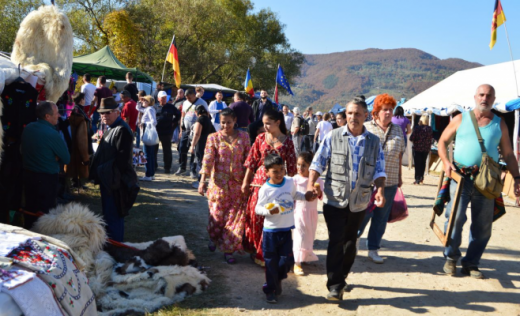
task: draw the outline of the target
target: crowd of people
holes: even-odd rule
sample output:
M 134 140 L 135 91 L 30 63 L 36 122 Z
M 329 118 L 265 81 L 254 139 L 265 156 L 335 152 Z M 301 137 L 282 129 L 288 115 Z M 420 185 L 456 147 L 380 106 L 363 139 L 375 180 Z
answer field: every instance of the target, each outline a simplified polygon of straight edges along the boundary
M 328 300 L 341 300 L 346 286 L 346 280 L 358 252 L 360 238 L 366 227 L 368 256 L 374 263 L 382 264 L 384 260 L 378 253 L 397 190 L 403 185 L 402 162 L 409 136 L 415 162 L 415 184 L 423 183 L 426 160 L 432 144 L 432 132 L 426 116 L 413 128 L 394 98 L 387 94 L 377 95 L 370 114 L 363 96 L 356 97 L 339 113 L 314 112 L 311 106 L 302 111 L 297 107 L 279 106 L 268 99 L 268 92 L 262 89 L 259 100 L 249 100 L 244 93 L 236 92 L 228 106 L 221 91 L 208 106 L 203 88 L 179 90 L 169 99 L 161 82 L 152 96 L 138 90 L 129 72 L 124 90 L 117 92 L 106 87 L 106 78 L 100 76 L 98 88 L 93 85 L 88 74 L 84 75 L 81 90 L 73 96 L 74 106 L 68 118 L 70 131 L 55 129 L 63 118 L 54 102 L 41 102 L 36 107 L 37 121 L 28 125 L 24 130 L 21 145 L 24 173 L 23 178 L 27 211 L 45 213 L 57 205 L 59 174 L 66 173 L 74 186 L 80 189 L 87 179 L 100 186 L 102 208 L 109 238 L 123 242 L 125 217 L 134 203 L 140 189 L 133 158 L 135 152 L 144 151 L 145 174 L 140 181 L 154 181 L 158 168 L 158 148 L 162 146 L 165 174 L 172 174 L 173 160 L 172 146 L 177 143 L 179 158 L 176 176 L 189 176 L 196 180 L 198 194 L 208 197 L 208 250 L 222 252 L 227 263 L 236 264 L 235 254 L 249 253 L 252 260 L 266 269 L 266 282 L 263 287 L 267 302 L 275 303 L 282 292 L 282 281 L 292 269 L 297 276 L 306 274 L 301 263 L 319 260 L 312 250 L 318 222 L 318 199 L 323 199 L 323 213 L 329 234 L 326 263 Z M 477 266 L 491 235 L 493 202 L 473 188 L 475 171 L 472 166 L 478 166 L 482 156 L 469 115 L 465 112 L 452 120 L 439 140 L 439 153 L 448 176 L 454 171 L 462 172 L 466 180 L 451 241 L 444 254 L 447 260 L 443 270 L 448 274 L 455 274 L 467 206 L 471 202 L 471 236 L 467 253 L 462 259 L 462 273 L 477 278 L 483 277 Z M 483 84 L 475 94 L 475 113 L 488 155 L 498 162 L 498 148 L 515 180 L 515 193 L 520 195 L 520 176 L 505 122 L 490 111 L 494 101 L 494 88 Z M 456 134 L 458 140 L 454 164 L 448 158 L 447 147 Z M 455 199 L 455 184 L 450 187 L 451 201 Z M 367 206 L 372 201 L 376 208 L 367 212 Z M 447 219 L 451 210 L 451 202 L 447 206 Z M 29 228 L 35 218 L 25 221 Z M 93 138 L 97 140 L 97 148 L 93 148 Z

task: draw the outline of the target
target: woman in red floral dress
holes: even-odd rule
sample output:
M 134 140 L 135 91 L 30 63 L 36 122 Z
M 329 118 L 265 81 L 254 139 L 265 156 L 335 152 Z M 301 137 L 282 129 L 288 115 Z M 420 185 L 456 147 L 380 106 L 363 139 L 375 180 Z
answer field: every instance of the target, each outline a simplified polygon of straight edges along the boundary
M 268 111 L 264 114 L 262 119 L 266 132 L 258 135 L 250 151 L 247 159 L 244 165 L 246 168 L 246 174 L 242 186 L 242 191 L 249 196 L 246 212 L 245 237 L 243 241 L 244 249 L 253 254 L 257 253 L 254 258 L 257 264 L 263 265 L 262 242 L 263 221 L 264 217 L 255 214 L 255 208 L 257 203 L 259 188 L 266 182 L 267 178 L 266 171 L 264 165 L 264 158 L 270 154 L 279 154 L 285 162 L 286 166 L 286 174 L 291 177 L 297 172 L 296 163 L 296 157 L 293 143 L 284 123 L 283 113 L 274 111 Z

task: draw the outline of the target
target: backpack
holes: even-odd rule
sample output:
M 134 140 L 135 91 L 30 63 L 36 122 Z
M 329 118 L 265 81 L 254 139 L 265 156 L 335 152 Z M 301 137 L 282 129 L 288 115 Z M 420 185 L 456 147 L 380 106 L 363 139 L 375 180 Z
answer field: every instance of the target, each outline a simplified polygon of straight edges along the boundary
M 299 134 L 300 135 L 308 135 L 309 131 L 310 131 L 309 122 L 305 119 L 301 117 L 298 117 L 300 121 Z

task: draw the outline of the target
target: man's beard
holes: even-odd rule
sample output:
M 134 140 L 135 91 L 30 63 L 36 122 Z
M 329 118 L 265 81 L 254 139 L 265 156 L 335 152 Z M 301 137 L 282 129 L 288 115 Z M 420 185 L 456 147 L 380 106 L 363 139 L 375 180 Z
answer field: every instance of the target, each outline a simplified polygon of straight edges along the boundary
M 489 107 L 488 109 L 487 105 L 479 105 L 478 108 L 480 112 L 487 112 L 491 111 L 491 108 L 493 107 Z
M 262 96 L 261 98 L 262 100 L 266 100 L 268 98 L 266 96 Z

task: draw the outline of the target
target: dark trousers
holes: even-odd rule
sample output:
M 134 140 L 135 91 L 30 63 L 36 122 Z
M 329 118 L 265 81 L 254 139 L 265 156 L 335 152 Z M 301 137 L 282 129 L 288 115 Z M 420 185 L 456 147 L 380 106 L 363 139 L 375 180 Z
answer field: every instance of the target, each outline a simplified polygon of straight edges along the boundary
M 182 170 L 186 170 L 187 166 L 188 158 L 188 152 L 190 145 L 191 142 L 189 138 L 189 131 L 183 131 L 182 137 L 180 143 L 180 158 L 179 162 L 181 171 Z M 193 170 L 193 168 L 195 156 L 193 153 L 190 158 L 190 170 L 194 171 Z
M 303 137 L 301 149 L 301 152 L 311 152 L 313 151 L 313 147 L 314 135 L 307 135 L 303 136 Z
M 329 291 L 334 289 L 339 291 L 345 287 L 346 283 L 346 279 L 354 262 L 356 255 L 356 243 L 358 230 L 365 216 L 365 211 L 353 213 L 348 207 L 344 209 L 337 208 L 327 204 L 323 204 L 323 213 L 329 233 L 329 241 L 327 251 L 326 263 L 327 277 L 327 287 Z
M 413 155 L 415 167 L 415 179 L 416 181 L 420 181 L 423 179 L 426 167 L 426 163 L 428 156 L 429 152 L 423 152 L 413 151 Z
M 114 197 L 111 192 L 107 189 L 101 184 L 100 186 L 102 206 L 103 215 L 106 225 L 106 229 L 108 238 L 112 239 L 119 242 L 123 242 L 124 234 L 124 217 L 120 217 L 117 208 Z
M 9 143 L 6 136 L 5 141 L 0 168 L 0 222 L 8 224 L 10 223 L 9 211 L 21 208 L 23 187 L 23 179 L 21 175 L 23 171 L 22 160 L 19 143 Z
M 275 292 L 279 293 L 281 289 L 281 280 L 286 279 L 288 273 L 294 264 L 294 258 L 292 249 L 293 245 L 291 231 L 271 232 L 263 231 L 263 238 L 262 247 L 265 263 L 265 269 L 266 283 L 263 287 L 263 291 L 267 294 Z
M 145 176 L 147 177 L 151 177 L 155 175 L 156 163 L 156 147 L 159 145 L 147 146 L 149 145 L 144 145 L 144 153 L 146 158 L 145 171 Z
M 163 148 L 163 152 L 164 170 L 166 171 L 170 171 L 172 164 L 172 140 L 173 134 L 168 134 L 164 135 L 159 135 L 159 139 L 162 147 Z
M 39 212 L 48 213 L 50 209 L 55 208 L 57 199 L 59 178 L 58 174 L 50 174 L 33 172 L 28 170 L 23 170 L 23 180 L 25 199 L 25 209 L 30 212 L 36 213 Z M 26 216 L 25 226 L 29 230 L 37 219 L 38 218 L 30 216 Z

